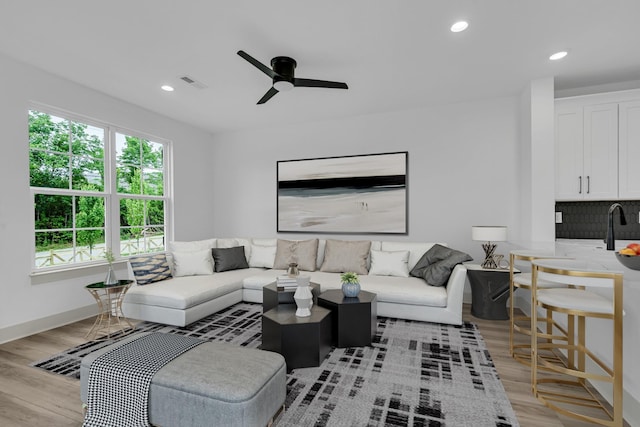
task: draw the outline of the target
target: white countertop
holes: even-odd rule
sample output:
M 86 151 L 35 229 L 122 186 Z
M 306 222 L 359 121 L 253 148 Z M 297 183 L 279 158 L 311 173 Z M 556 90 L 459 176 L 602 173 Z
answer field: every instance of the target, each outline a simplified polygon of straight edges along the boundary
M 617 270 L 622 271 L 625 275 L 625 279 L 630 279 L 640 282 L 640 271 L 630 269 L 624 266 L 616 259 L 615 252 L 623 248 L 628 244 L 634 242 L 625 240 L 616 240 L 615 245 L 616 251 L 610 251 L 606 250 L 606 245 L 602 240 L 580 239 L 557 239 L 555 252 L 556 256 L 564 256 L 589 261 L 594 266 L 607 270 Z

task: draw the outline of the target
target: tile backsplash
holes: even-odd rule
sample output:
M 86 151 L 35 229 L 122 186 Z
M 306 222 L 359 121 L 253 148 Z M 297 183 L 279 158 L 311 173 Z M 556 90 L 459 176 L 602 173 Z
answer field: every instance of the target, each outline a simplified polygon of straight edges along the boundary
M 609 208 L 615 201 L 585 201 L 583 202 L 556 202 L 555 212 L 562 212 L 562 224 L 556 224 L 556 238 L 585 239 L 605 239 L 607 230 L 607 217 Z M 640 225 L 639 221 L 640 201 L 618 201 L 623 207 L 627 225 L 620 225 L 619 210 L 614 211 L 614 233 L 616 239 L 625 240 L 640 240 Z

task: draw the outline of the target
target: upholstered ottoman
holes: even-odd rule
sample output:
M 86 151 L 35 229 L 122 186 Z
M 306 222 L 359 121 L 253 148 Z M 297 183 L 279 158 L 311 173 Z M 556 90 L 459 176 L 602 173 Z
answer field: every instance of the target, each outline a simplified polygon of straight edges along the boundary
M 149 420 L 154 426 L 267 426 L 284 403 L 286 392 L 286 365 L 283 357 L 278 353 L 232 346 L 224 343 L 206 342 L 186 352 L 164 366 L 156 373 L 151 382 L 148 407 Z M 87 403 L 87 389 L 90 366 L 95 359 L 111 349 L 140 336 L 126 339 L 86 356 L 81 363 L 81 400 Z

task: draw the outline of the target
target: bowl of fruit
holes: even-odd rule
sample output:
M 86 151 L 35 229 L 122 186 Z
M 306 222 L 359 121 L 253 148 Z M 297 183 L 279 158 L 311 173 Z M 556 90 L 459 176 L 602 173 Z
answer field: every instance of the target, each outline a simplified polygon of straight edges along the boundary
M 640 244 L 636 243 L 631 243 L 624 248 L 615 253 L 617 259 L 621 264 L 630 269 L 636 270 L 640 270 Z

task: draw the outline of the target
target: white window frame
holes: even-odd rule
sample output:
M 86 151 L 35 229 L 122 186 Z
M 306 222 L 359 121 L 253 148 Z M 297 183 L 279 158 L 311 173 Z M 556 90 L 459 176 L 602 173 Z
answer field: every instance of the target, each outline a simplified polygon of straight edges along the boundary
M 120 199 L 164 200 L 164 230 L 165 252 L 169 241 L 173 240 L 173 144 L 170 140 L 146 133 L 126 128 L 39 103 L 30 103 L 27 112 L 33 110 L 72 121 L 104 129 L 104 192 L 90 192 L 65 188 L 30 187 L 31 200 L 35 203 L 35 194 L 43 194 L 67 196 L 89 196 L 104 197 L 105 209 L 105 244 L 111 248 L 117 261 L 139 255 L 121 256 L 120 251 Z M 117 193 L 116 133 L 147 140 L 156 143 L 163 144 L 163 196 Z M 37 268 L 35 263 L 36 259 L 35 232 L 35 209 L 32 209 L 31 232 L 31 269 L 33 274 L 70 270 L 104 264 L 106 260 L 83 261 Z M 76 232 L 75 211 L 71 230 Z M 27 132 L 27 147 L 29 137 Z

